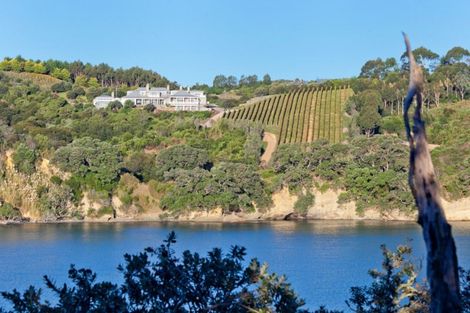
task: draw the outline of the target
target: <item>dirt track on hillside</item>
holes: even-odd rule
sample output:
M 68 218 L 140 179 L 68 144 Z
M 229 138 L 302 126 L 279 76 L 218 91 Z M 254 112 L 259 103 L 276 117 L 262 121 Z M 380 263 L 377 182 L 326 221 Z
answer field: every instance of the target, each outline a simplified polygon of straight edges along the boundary
M 223 117 L 224 111 L 225 110 L 219 109 L 217 111 L 216 109 L 216 114 L 215 114 L 211 117 L 205 122 L 202 125 L 202 127 L 206 128 L 210 128 L 211 127 L 219 120 Z
M 262 156 L 261 157 L 261 166 L 265 166 L 270 162 L 272 155 L 276 149 L 277 147 L 277 139 L 275 134 L 267 132 L 264 132 L 263 139 L 264 142 L 268 142 L 265 150 Z

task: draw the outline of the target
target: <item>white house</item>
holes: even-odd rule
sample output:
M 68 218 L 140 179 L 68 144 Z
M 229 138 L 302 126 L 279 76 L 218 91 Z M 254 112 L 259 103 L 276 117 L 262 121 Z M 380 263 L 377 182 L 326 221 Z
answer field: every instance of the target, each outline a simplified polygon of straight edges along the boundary
M 156 87 L 158 88 L 150 88 L 148 83 L 146 87 L 141 87 L 135 90 L 128 91 L 125 97 L 119 98 L 113 96 L 101 96 L 97 97 L 92 101 L 96 108 L 105 108 L 111 101 L 115 101 L 117 100 L 124 104 L 128 100 L 132 101 L 137 106 L 144 106 L 150 104 L 154 105 L 158 109 L 170 109 L 178 111 L 203 111 L 208 110 L 206 96 L 203 91 L 193 90 L 188 89 L 184 91 L 181 87 L 179 90 L 170 90 L 169 86 L 166 88 Z

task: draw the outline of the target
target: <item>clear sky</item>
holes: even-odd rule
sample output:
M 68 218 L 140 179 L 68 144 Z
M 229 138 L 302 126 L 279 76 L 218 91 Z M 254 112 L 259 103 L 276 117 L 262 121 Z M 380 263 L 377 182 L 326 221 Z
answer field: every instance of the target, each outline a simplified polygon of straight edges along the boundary
M 94 64 L 104 62 L 116 67 L 138 66 L 156 71 L 184 85 L 197 82 L 210 83 L 216 74 L 236 75 L 269 73 L 273 79 L 307 79 L 347 77 L 359 74 L 361 65 L 367 60 L 378 57 L 399 57 L 404 49 L 401 36 L 402 29 L 409 34 L 414 47 L 423 45 L 440 54 L 457 45 L 470 49 L 470 0 L 382 1 L 378 0 L 354 1 L 328 0 L 324 1 L 302 0 L 279 1 L 273 0 L 200 0 L 195 1 L 171 0 L 135 1 L 63 0 L 2 0 L 0 8 L 0 57 L 21 55 L 26 58 L 41 59 L 80 60 Z

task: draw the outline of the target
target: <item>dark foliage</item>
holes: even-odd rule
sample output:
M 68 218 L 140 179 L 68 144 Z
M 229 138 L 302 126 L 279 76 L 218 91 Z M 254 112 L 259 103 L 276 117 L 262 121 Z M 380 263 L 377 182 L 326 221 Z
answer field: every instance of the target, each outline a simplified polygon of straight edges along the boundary
M 125 263 L 117 268 L 123 274 L 123 283 L 119 285 L 109 282 L 97 282 L 96 274 L 88 269 L 77 269 L 72 265 L 69 271 L 70 285 L 59 286 L 45 275 L 46 287 L 55 294 L 54 301 L 42 301 L 41 290 L 32 286 L 22 293 L 16 290 L 9 292 L 2 292 L 2 296 L 11 303 L 13 309 L 7 312 L 44 313 L 55 312 L 59 313 L 112 312 L 163 312 L 174 313 L 179 312 L 230 313 L 253 312 L 308 312 L 301 308 L 304 303 L 294 292 L 284 278 L 268 273 L 265 265 L 261 266 L 257 259 L 252 259 L 246 267 L 245 259 L 246 253 L 245 248 L 233 246 L 228 254 L 223 254 L 221 249 L 213 249 L 205 257 L 189 251 L 184 251 L 181 258 L 176 257 L 172 246 L 176 241 L 173 231 L 159 248 L 148 248 L 136 255 L 124 255 Z

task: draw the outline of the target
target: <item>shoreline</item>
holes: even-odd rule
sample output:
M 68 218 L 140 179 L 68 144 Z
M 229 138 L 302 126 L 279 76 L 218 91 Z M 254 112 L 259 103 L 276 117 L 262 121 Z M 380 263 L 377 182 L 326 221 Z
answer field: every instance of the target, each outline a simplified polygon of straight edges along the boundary
M 374 219 L 370 218 L 358 219 L 328 219 L 308 218 L 286 219 L 247 219 L 229 220 L 199 219 L 195 220 L 187 219 L 153 219 L 149 218 L 145 219 L 125 218 L 117 218 L 109 220 L 101 219 L 88 219 L 82 220 L 70 219 L 58 220 L 54 221 L 48 220 L 26 221 L 0 221 L 0 226 L 13 225 L 23 225 L 34 224 L 38 225 L 47 224 L 117 224 L 121 223 L 125 224 L 140 223 L 163 223 L 186 224 L 225 224 L 229 225 L 240 224 L 257 224 L 277 222 L 303 223 L 306 222 L 317 222 L 321 221 L 330 222 L 361 222 L 394 223 L 400 224 L 403 223 L 417 223 L 417 221 L 412 219 L 407 220 L 399 219 Z M 456 222 L 470 222 L 469 220 L 453 220 L 449 223 Z

